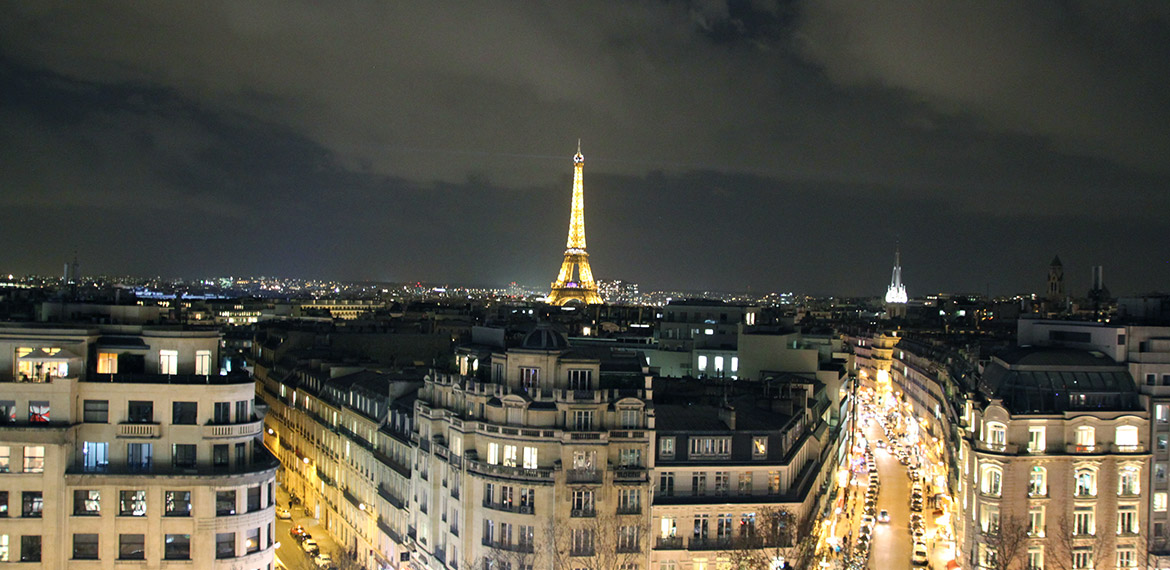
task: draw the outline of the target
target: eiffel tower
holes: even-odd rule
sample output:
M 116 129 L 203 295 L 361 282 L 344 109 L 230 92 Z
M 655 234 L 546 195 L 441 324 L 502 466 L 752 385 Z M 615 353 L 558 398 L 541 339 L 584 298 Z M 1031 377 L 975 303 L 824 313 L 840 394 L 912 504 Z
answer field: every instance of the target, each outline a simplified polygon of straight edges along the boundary
M 592 274 L 586 250 L 583 197 L 583 167 L 584 161 L 579 142 L 577 154 L 573 157 L 574 169 L 572 204 L 567 243 L 563 262 L 556 281 L 551 284 L 552 290 L 548 297 L 548 302 L 553 305 L 563 305 L 575 301 L 585 304 L 603 304 Z M 578 278 L 573 280 L 575 267 Z

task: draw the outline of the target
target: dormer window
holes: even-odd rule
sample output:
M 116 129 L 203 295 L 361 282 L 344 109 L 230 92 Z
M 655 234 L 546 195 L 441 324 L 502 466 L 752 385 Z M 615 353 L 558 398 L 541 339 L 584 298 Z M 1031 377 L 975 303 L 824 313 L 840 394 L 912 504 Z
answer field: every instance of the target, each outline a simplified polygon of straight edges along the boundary
M 592 370 L 584 369 L 579 369 L 577 370 L 569 370 L 569 389 L 574 390 L 592 390 Z
M 1091 426 L 1081 426 L 1076 428 L 1075 433 L 1075 444 L 1080 451 L 1092 451 L 1096 444 L 1095 433 L 1095 429 Z
M 987 437 L 986 441 L 992 449 L 1002 450 L 1006 444 L 1006 425 L 996 422 L 989 422 L 987 425 Z
M 728 458 L 730 455 L 730 437 L 691 437 L 690 441 L 689 458 Z
M 752 455 L 753 459 L 762 459 L 767 458 L 768 452 L 768 440 L 767 436 L 754 436 L 752 439 Z
M 665 459 L 673 459 L 675 455 L 675 437 L 661 437 L 659 440 L 659 457 Z
M 1124 452 L 1131 452 L 1139 450 L 1138 428 L 1135 426 L 1118 426 L 1115 431 L 1115 443 L 1117 447 L 1117 451 Z

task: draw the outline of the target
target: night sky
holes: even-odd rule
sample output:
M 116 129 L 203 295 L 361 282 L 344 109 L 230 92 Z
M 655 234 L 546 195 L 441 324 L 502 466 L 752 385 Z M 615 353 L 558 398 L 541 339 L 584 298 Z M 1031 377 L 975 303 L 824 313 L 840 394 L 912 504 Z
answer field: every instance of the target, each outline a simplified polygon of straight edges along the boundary
M 876 2 L 865 0 L 689 2 L 140 2 L 4 2 L 0 12 L 0 272 L 57 274 L 76 248 L 84 273 L 180 276 L 257 275 L 501 285 L 511 282 L 548 286 L 561 263 L 568 223 L 573 154 L 582 140 L 588 246 L 595 277 L 639 282 L 644 289 L 717 289 L 857 295 L 884 294 L 898 242 L 911 297 L 939 291 L 1003 294 L 1041 292 L 1052 256 L 1062 257 L 1069 293 L 1085 294 L 1093 265 L 1102 265 L 1114 295 L 1170 289 L 1170 2 Z

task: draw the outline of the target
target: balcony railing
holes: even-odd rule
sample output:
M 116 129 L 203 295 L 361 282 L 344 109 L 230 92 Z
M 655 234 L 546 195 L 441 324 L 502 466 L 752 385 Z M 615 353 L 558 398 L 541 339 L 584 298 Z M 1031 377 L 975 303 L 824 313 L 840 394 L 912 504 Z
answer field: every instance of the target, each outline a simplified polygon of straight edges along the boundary
M 378 494 L 393 506 L 398 509 L 402 509 L 404 504 L 403 500 L 395 495 L 393 493 L 390 489 L 382 485 L 378 485 L 377 490 Z
M 589 518 L 596 517 L 596 510 L 591 507 L 587 508 L 575 508 L 570 510 L 570 516 L 576 518 Z
M 616 509 L 616 514 L 621 515 L 638 515 L 642 513 L 641 505 L 629 505 L 623 506 L 619 505 Z
M 642 467 L 633 467 L 627 466 L 625 467 L 620 467 L 614 470 L 614 479 L 624 481 L 647 481 L 647 470 Z
M 566 471 L 566 475 L 568 483 L 601 483 L 603 471 L 596 469 L 571 469 Z
M 654 548 L 657 550 L 683 550 L 684 541 L 681 536 L 661 537 L 661 536 L 656 539 Z
M 499 465 L 492 465 L 480 461 L 467 459 L 466 463 L 469 470 L 480 474 L 500 477 L 545 482 L 549 483 L 553 482 L 554 470 L 545 468 L 535 469 L 529 469 Z
M 726 549 L 730 547 L 732 542 L 730 537 L 725 537 L 721 538 L 717 537 L 713 538 L 709 537 L 707 538 L 691 538 L 688 543 L 688 550 L 715 550 Z
M 202 434 L 205 439 L 252 437 L 261 433 L 263 426 L 261 421 L 257 420 L 244 423 L 228 424 L 210 424 L 202 427 Z
M 161 437 L 161 427 L 159 423 L 119 423 L 117 437 L 122 438 L 157 438 Z
M 482 505 L 486 508 L 499 511 L 526 514 L 533 514 L 533 507 L 530 505 L 521 505 L 515 502 L 509 503 L 501 503 L 484 501 Z

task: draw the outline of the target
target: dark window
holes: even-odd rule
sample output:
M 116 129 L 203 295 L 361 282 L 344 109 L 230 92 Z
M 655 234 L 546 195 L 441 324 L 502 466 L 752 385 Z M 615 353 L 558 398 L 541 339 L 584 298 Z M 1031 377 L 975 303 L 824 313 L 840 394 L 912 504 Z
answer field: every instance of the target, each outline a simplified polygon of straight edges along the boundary
M 8 518 L 8 491 L 0 491 L 0 518 Z
M 153 416 L 153 401 L 128 401 L 128 422 L 135 423 L 150 423 L 154 421 Z
M 109 405 L 108 400 L 84 400 L 84 417 L 83 421 L 87 423 L 108 423 L 108 411 Z
M 194 468 L 196 465 L 196 444 L 173 444 L 173 465 L 177 468 Z
M 235 557 L 235 533 L 230 532 L 228 533 L 216 533 L 216 559 L 232 558 Z
M 213 423 L 220 424 L 225 424 L 230 423 L 230 402 L 215 402 L 213 409 Z
M 261 486 L 256 486 L 254 487 L 249 487 L 247 491 L 247 512 L 254 512 L 260 510 L 261 506 Z
M 248 401 L 236 401 L 236 423 L 244 423 L 249 420 L 248 411 Z
M 191 491 L 165 491 L 164 495 L 165 503 L 164 516 L 190 516 L 191 512 Z
M 26 491 L 22 493 L 22 516 L 28 518 L 41 518 L 43 513 L 43 499 L 42 492 L 38 491 Z
M 127 464 L 130 471 L 141 472 L 149 472 L 152 468 L 153 444 L 148 443 L 129 443 L 127 446 Z
M 100 491 L 96 490 L 74 490 L 74 510 L 73 514 L 79 516 L 95 516 L 100 515 Z
M 236 491 L 233 490 L 229 491 L 216 491 L 216 512 L 217 516 L 227 516 L 236 514 Z
M 145 544 L 144 534 L 119 534 L 119 559 L 126 560 L 141 560 L 145 558 L 145 552 L 144 548 Z
M 213 466 L 219 468 L 226 468 L 229 464 L 229 445 L 225 444 L 217 444 L 213 446 Z
M 16 409 L 15 401 L 11 400 L 0 400 L 0 424 L 6 424 L 15 423 Z
M 164 542 L 164 559 L 171 560 L 185 560 L 190 559 L 190 534 L 166 534 Z
M 98 559 L 98 534 L 73 534 L 73 559 L 82 559 L 93 560 Z
M 173 405 L 172 423 L 180 425 L 195 425 L 197 413 L 197 402 L 183 402 L 175 401 Z
M 235 445 L 236 457 L 236 465 L 241 467 L 247 464 L 247 460 L 246 443 L 238 443 Z
M 21 551 L 20 560 L 24 562 L 37 562 L 41 561 L 41 535 L 25 535 L 21 537 Z

